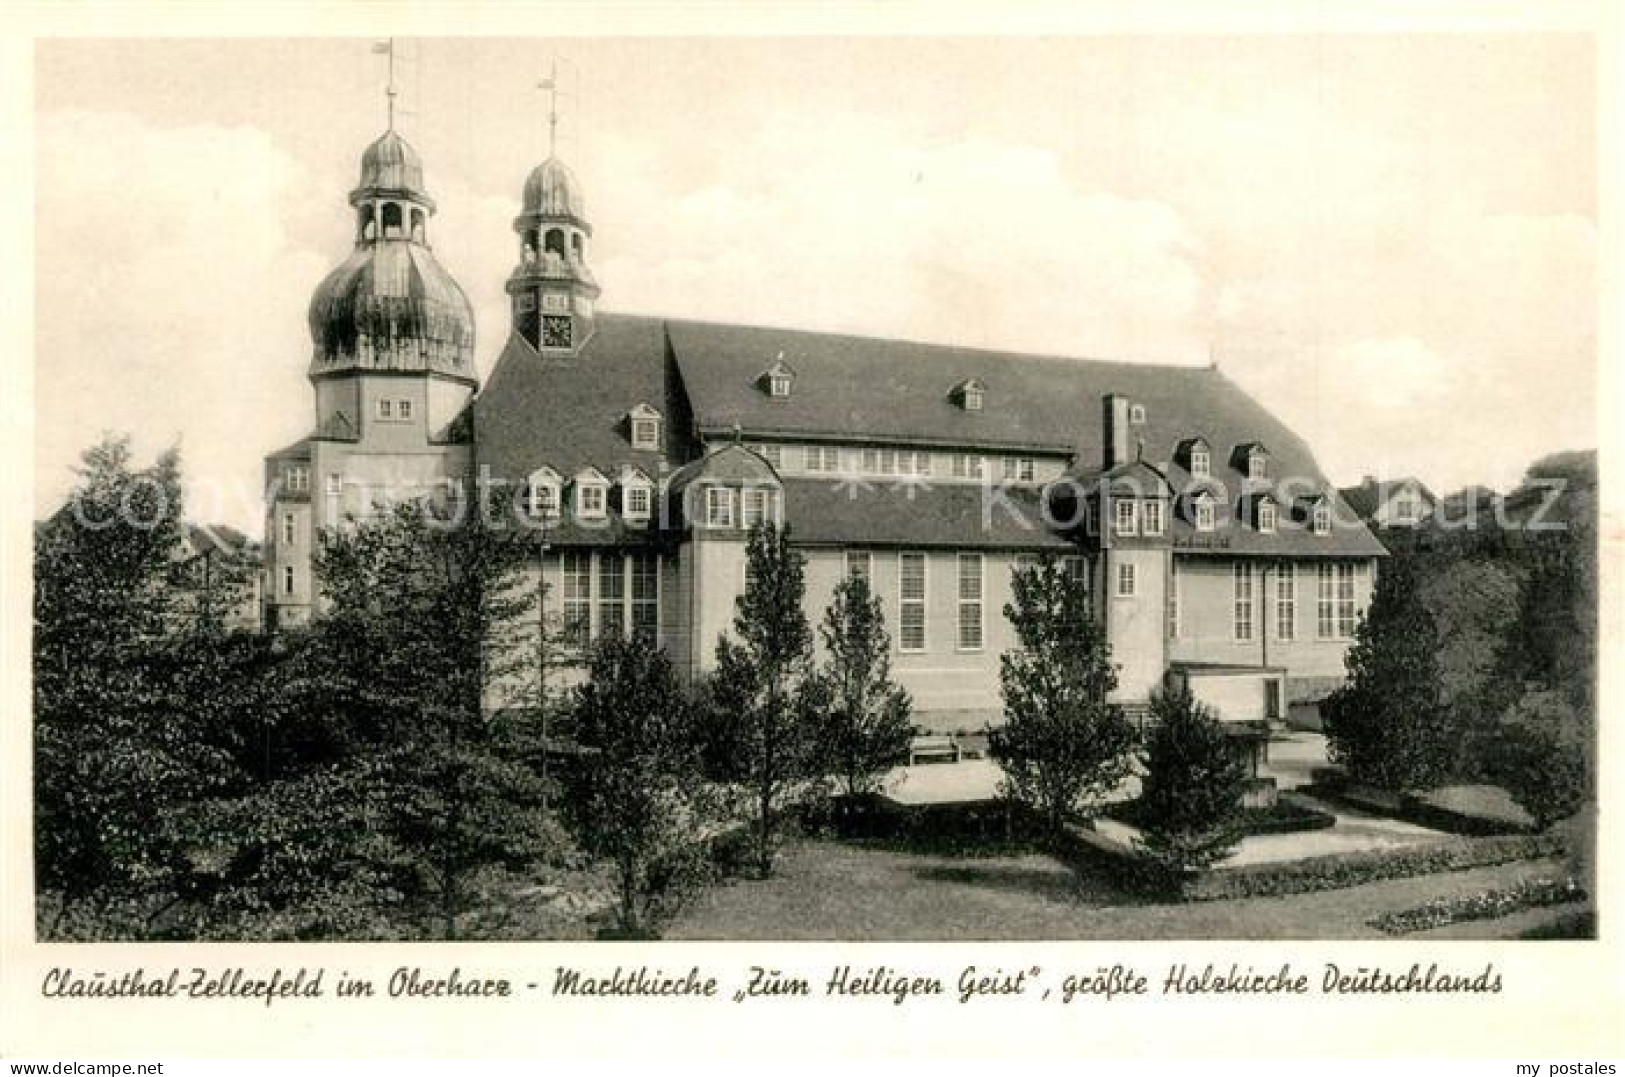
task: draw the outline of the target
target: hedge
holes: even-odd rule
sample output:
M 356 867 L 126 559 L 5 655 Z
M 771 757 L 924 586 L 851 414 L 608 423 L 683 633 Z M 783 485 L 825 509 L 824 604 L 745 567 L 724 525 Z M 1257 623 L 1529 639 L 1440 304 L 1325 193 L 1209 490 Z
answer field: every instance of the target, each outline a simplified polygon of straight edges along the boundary
M 1180 901 L 1228 900 L 1248 897 L 1276 896 L 1352 887 L 1372 882 L 1488 866 L 1561 855 L 1565 850 L 1564 840 L 1555 833 L 1454 838 L 1428 844 L 1333 854 L 1288 861 L 1179 873 L 1163 868 L 1137 850 L 1084 827 L 1070 825 L 1052 853 L 1077 868 L 1083 865 L 1108 865 L 1122 883 L 1166 899 Z

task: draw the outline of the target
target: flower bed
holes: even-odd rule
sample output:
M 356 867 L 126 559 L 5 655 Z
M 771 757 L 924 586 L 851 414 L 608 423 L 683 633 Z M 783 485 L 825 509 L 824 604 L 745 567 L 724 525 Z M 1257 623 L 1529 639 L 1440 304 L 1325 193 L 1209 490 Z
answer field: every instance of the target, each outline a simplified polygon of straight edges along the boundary
M 1336 817 L 1289 793 L 1282 793 L 1275 802 L 1266 807 L 1247 809 L 1241 813 L 1240 826 L 1244 836 L 1310 831 L 1329 828 L 1335 825 Z M 1141 830 L 1146 830 L 1140 801 L 1137 799 L 1112 803 L 1102 812 L 1106 816 Z
M 1484 891 L 1470 896 L 1436 900 L 1418 907 L 1376 917 L 1367 922 L 1387 934 L 1397 935 L 1408 934 L 1460 922 L 1497 918 L 1528 909 L 1566 904 L 1586 899 L 1586 891 L 1572 878 L 1540 877 L 1526 880 L 1511 888 Z

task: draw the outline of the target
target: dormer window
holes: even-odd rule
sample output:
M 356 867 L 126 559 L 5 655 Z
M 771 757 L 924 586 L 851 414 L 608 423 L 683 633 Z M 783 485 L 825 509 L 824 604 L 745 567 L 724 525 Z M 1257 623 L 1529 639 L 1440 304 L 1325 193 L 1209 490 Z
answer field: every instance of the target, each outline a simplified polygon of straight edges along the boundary
M 1202 437 L 1190 437 L 1179 442 L 1175 450 L 1175 462 L 1181 466 L 1195 479 L 1210 479 L 1212 470 L 1212 457 L 1210 445 Z
M 1146 410 L 1143 405 L 1135 404 L 1130 407 L 1129 414 L 1129 420 L 1132 425 L 1143 425 L 1146 421 Z
M 1197 494 L 1190 502 L 1190 515 L 1191 521 L 1196 530 L 1200 532 L 1210 532 L 1215 529 L 1216 515 L 1216 508 L 1215 499 L 1211 493 L 1204 491 Z
M 1257 482 L 1266 480 L 1268 476 L 1269 452 L 1258 442 L 1248 442 L 1236 446 L 1231 458 L 1231 465 L 1251 481 Z
M 721 487 L 713 487 L 705 489 L 705 518 L 707 526 L 713 528 L 729 528 L 734 527 L 735 490 Z
M 533 472 L 528 478 L 525 491 L 525 509 L 528 516 L 539 519 L 558 516 L 560 510 L 562 482 L 559 475 L 550 468 L 542 467 Z
M 1268 477 L 1268 456 L 1261 451 L 1248 456 L 1248 479 L 1255 481 L 1262 481 Z
M 770 397 L 777 399 L 788 398 L 791 394 L 795 371 L 783 360 L 782 351 L 776 360 L 759 378 L 759 384 L 763 386 Z
M 627 419 L 632 447 L 639 450 L 658 450 L 661 438 L 662 415 L 650 405 L 640 403 L 628 413 Z
M 978 380 L 973 378 L 965 381 L 956 386 L 953 393 L 962 409 L 966 411 L 978 411 L 983 410 L 985 399 L 985 386 Z
M 644 473 L 636 469 L 628 469 L 622 473 L 620 482 L 621 496 L 621 516 L 628 521 L 646 521 L 652 516 L 653 484 Z
M 1277 509 L 1274 503 L 1266 500 L 1259 503 L 1257 507 L 1257 529 L 1260 533 L 1269 534 L 1275 533 L 1277 525 Z
M 1163 501 L 1154 498 L 1147 500 L 1144 504 L 1142 515 L 1144 534 L 1150 536 L 1162 535 L 1165 526 Z
M 601 518 L 606 516 L 608 484 L 607 479 L 598 470 L 589 467 L 577 474 L 573 483 L 575 495 L 575 513 L 579 518 Z
M 1204 447 L 1196 447 L 1191 450 L 1189 471 L 1193 478 L 1206 479 L 1211 477 L 1211 457 L 1209 451 Z
M 1331 531 L 1331 510 L 1329 506 L 1323 503 L 1315 506 L 1312 515 L 1312 523 L 1313 533 L 1320 536 L 1328 535 Z

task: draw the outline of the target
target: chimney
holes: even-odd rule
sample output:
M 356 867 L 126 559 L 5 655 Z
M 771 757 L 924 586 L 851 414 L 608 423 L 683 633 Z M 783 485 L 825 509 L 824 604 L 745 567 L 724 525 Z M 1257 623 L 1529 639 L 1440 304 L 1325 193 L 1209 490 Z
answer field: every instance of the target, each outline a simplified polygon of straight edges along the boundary
M 1102 468 L 1108 470 L 1131 460 L 1129 446 L 1129 400 L 1120 394 L 1107 394 L 1102 399 Z

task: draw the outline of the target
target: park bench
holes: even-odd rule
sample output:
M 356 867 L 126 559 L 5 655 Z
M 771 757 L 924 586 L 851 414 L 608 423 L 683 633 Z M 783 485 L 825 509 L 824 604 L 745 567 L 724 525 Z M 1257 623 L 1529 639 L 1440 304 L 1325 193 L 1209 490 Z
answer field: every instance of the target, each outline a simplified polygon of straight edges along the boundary
M 959 762 L 961 758 L 961 751 L 955 739 L 947 735 L 924 735 L 914 737 L 910 745 L 909 764 L 913 765 L 921 761 L 944 762 Z

